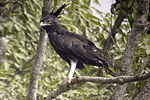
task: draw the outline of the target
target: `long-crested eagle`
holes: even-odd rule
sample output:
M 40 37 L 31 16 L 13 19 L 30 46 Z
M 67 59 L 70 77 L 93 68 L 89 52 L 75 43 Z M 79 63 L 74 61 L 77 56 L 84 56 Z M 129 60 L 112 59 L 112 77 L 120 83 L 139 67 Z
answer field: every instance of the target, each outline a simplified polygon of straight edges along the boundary
M 112 76 L 114 76 L 113 72 L 108 68 L 108 64 L 111 65 L 112 65 L 103 55 L 101 51 L 97 48 L 93 42 L 86 38 L 82 36 L 69 31 L 63 28 L 59 21 L 57 16 L 59 15 L 63 8 L 64 8 L 68 5 L 64 4 L 54 13 L 52 12 L 40 21 L 40 26 L 45 29 L 48 35 L 49 39 L 50 42 L 52 46 L 59 56 L 67 62 L 70 66 L 70 71 L 69 71 L 67 79 L 71 80 L 70 79 L 72 78 L 76 67 L 80 69 L 83 69 L 84 67 L 83 63 L 84 64 L 96 66 L 102 67 L 106 69 Z

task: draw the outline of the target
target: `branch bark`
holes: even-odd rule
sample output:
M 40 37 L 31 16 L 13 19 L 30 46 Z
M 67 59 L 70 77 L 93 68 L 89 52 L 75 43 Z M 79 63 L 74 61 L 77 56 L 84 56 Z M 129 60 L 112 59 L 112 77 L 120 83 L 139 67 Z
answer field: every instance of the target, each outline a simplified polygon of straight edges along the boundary
M 19 6 L 20 8 L 20 4 L 21 5 L 27 0 L 23 0 L 20 2 L 19 0 L 13 1 L 4 0 L 0 1 L 0 9 L 3 9 L 1 10 L 0 11 L 0 20 L 2 17 L 6 17 L 9 13 L 15 12 L 13 11 L 18 8 Z M 8 9 L 6 9 L 6 5 L 10 3 L 13 3 L 12 7 L 11 7 Z
M 139 43 L 141 39 L 141 37 L 145 32 L 147 29 L 149 25 L 148 21 L 147 23 L 147 18 L 149 11 L 149 0 L 141 0 L 138 6 L 137 13 L 136 11 L 136 16 L 135 18 L 133 27 L 131 31 L 131 34 L 128 39 L 125 51 L 123 55 L 123 57 L 121 61 L 120 68 L 120 75 L 130 75 L 131 73 L 131 69 L 133 61 L 133 58 Z M 111 100 L 123 100 L 123 96 L 124 97 L 127 85 L 128 84 L 123 84 L 125 85 L 117 85 L 115 90 L 113 94 L 110 99 Z
M 149 100 L 150 98 L 150 80 L 149 80 L 142 90 L 141 91 L 141 92 L 137 94 L 135 98 L 132 100 Z
M 28 96 L 27 99 L 30 100 L 36 100 L 37 94 L 38 83 L 40 72 L 41 66 L 42 68 L 43 61 L 43 57 L 45 53 L 47 42 L 47 36 L 46 32 L 42 29 L 40 29 L 40 33 L 39 42 L 37 48 L 37 50 L 34 61 L 32 68 L 30 79 L 30 83 L 28 92 Z M 42 13 L 42 17 L 44 17 L 51 11 L 52 5 L 53 0 L 44 0 L 43 4 Z
M 146 57 L 148 58 L 145 58 L 143 62 L 139 68 L 137 72 L 137 75 L 142 74 L 142 72 L 145 67 L 150 60 L 150 56 Z
M 0 29 L 0 69 L 1 67 L 2 66 L 4 62 L 4 58 L 5 48 L 5 39 L 6 38 L 2 37 L 2 33 Z
M 2 64 L 3 64 L 4 60 L 5 46 L 4 48 L 5 44 L 5 38 L 3 36 L 2 30 L 0 30 L 0 69 Z M 1 16 L 3 12 L 4 12 L 6 8 L 5 5 L 3 6 L 4 5 L 0 5 L 0 18 L 1 20 Z M 0 3 L 1 4 L 7 2 L 5 0 L 1 0 Z
M 6 5 L 2 5 L 8 1 L 4 0 L 1 0 L 0 3 L 0 17 L 1 17 L 3 13 L 6 9 Z
M 126 83 L 133 82 L 141 80 L 145 80 L 149 78 L 150 78 L 150 72 L 148 73 L 143 75 L 129 76 L 121 76 L 108 78 L 102 77 L 96 77 L 84 76 L 80 76 L 72 79 L 70 84 L 68 83 L 69 84 L 64 84 L 60 85 L 60 86 L 57 90 L 50 94 L 46 97 L 45 96 L 44 100 L 51 100 L 55 98 L 59 95 L 66 91 L 71 89 L 70 85 L 72 85 L 83 82 L 93 82 L 105 84 L 109 83 L 107 84 L 117 83 L 121 85 Z
M 120 13 L 117 18 L 115 22 L 111 31 L 111 35 L 110 33 L 107 39 L 106 39 L 104 43 L 103 54 L 106 55 L 107 55 L 107 50 L 109 50 L 113 42 L 112 37 L 114 39 L 117 32 L 117 30 L 120 26 L 123 21 L 123 19 L 126 17 L 121 13 Z

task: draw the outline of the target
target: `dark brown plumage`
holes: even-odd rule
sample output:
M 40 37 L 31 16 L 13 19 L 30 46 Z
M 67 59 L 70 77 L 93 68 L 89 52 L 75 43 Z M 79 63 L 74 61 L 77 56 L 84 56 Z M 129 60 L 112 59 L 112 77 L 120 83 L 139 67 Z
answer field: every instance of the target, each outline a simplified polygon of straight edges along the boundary
M 63 6 L 58 9 L 55 13 L 51 12 L 47 17 L 43 18 L 40 22 L 40 26 L 44 28 L 48 34 L 49 40 L 51 44 L 54 49 L 62 59 L 63 59 L 70 65 L 71 69 L 74 62 L 75 65 L 73 65 L 80 69 L 84 68 L 84 66 L 83 64 L 93 65 L 96 66 L 103 67 L 109 71 L 109 74 L 113 75 L 112 71 L 108 68 L 108 64 L 112 66 L 112 64 L 105 58 L 100 50 L 100 49 L 97 48 L 93 42 L 86 38 L 82 36 L 69 31 L 63 28 L 59 22 L 58 18 L 57 17 L 63 8 L 67 6 L 66 5 L 65 3 Z M 71 76 L 68 75 L 69 78 L 71 78 L 73 74 L 69 75 Z M 72 73 L 71 71 L 69 74 Z

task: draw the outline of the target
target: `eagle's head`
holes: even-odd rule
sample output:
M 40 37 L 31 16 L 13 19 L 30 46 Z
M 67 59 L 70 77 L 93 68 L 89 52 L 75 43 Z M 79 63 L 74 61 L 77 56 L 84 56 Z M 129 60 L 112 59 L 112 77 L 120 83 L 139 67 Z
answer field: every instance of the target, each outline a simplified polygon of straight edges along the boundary
M 53 11 L 48 15 L 44 18 L 40 20 L 40 27 L 43 27 L 46 31 L 46 28 L 53 26 L 57 24 L 59 24 L 58 17 L 58 16 L 62 10 L 64 8 L 68 5 L 67 4 L 63 4 L 65 5 L 62 5 L 54 14 Z

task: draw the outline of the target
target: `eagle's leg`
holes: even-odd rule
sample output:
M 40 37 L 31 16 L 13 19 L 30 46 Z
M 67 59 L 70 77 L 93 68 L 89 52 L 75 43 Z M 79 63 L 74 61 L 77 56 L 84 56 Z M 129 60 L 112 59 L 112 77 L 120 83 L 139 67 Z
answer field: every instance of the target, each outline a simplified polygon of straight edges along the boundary
M 77 65 L 77 61 L 75 61 L 71 60 L 70 69 L 68 73 L 67 79 L 65 81 L 66 84 L 67 82 L 71 83 L 71 80 L 75 71 L 76 65 Z

